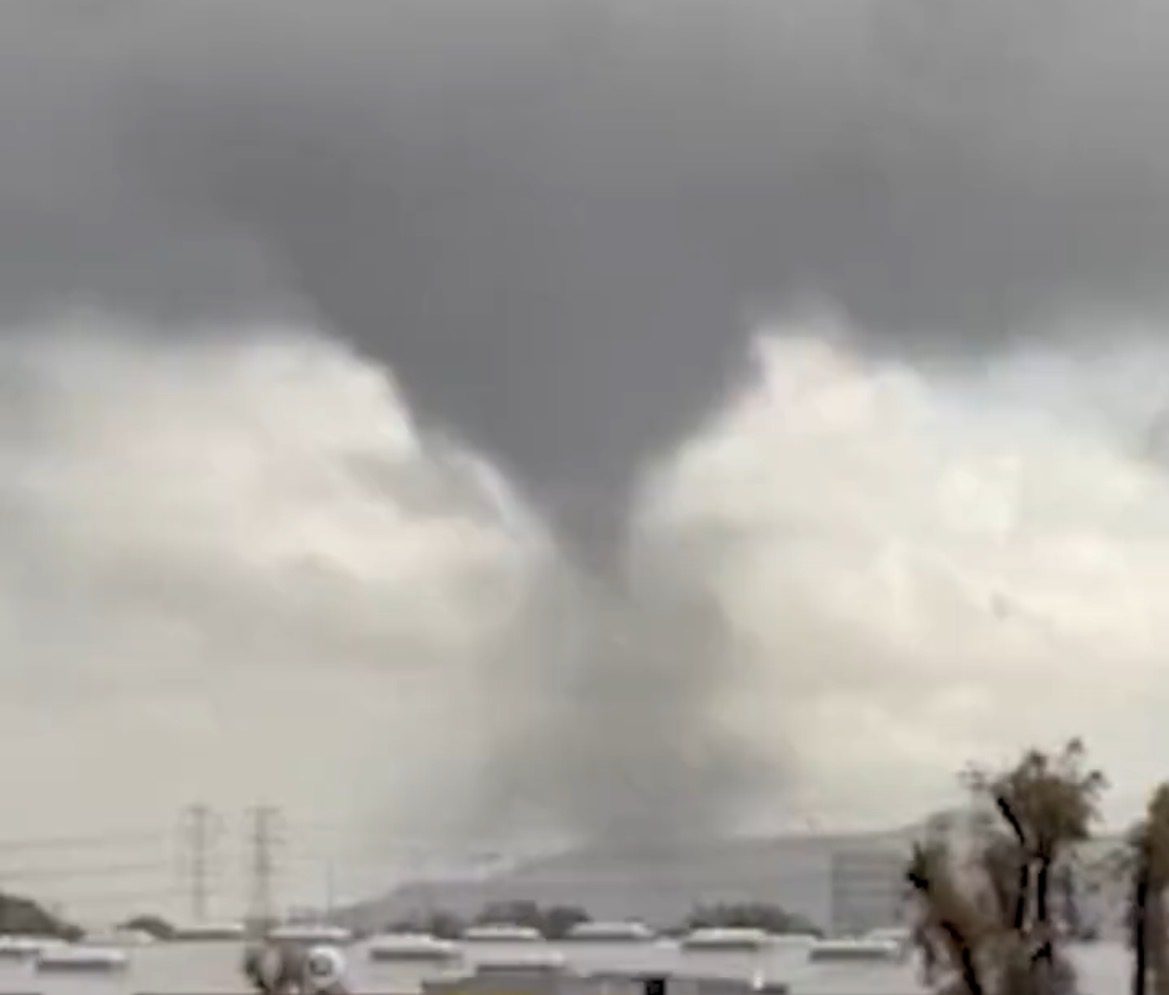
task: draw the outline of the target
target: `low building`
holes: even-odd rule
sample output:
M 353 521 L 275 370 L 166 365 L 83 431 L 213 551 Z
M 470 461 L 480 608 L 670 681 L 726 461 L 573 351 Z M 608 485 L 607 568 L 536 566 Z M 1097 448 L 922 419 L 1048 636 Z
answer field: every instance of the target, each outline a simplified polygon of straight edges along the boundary
M 459 978 L 427 979 L 423 981 L 423 995 L 787 995 L 789 988 L 783 983 L 763 984 L 743 978 L 655 975 L 643 975 L 619 972 L 594 974 L 580 974 L 563 969 L 526 970 L 518 969 L 510 971 L 482 971 Z
M 871 848 L 837 850 L 832 855 L 830 865 L 830 892 L 832 932 L 839 936 L 860 936 L 876 930 L 899 926 L 905 922 L 908 910 L 906 905 L 905 882 L 906 853 L 898 847 L 875 847 Z

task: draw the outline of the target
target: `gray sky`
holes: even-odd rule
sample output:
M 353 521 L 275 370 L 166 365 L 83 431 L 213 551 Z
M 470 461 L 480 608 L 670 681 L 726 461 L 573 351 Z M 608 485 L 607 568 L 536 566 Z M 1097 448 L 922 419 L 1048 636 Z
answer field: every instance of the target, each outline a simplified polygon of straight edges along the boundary
M 1158 117 L 1169 16 L 1154 3 L 1045 0 L 1035 4 L 841 0 L 782 3 L 691 0 L 519 1 L 212 3 L 7 4 L 1 124 L 9 134 L 0 197 L 4 212 L 3 301 L 12 310 L 85 294 L 170 315 L 304 309 L 400 375 L 414 403 L 496 454 L 533 487 L 554 492 L 619 486 L 649 448 L 674 440 L 738 373 L 751 315 L 802 294 L 829 297 L 871 335 L 913 336 L 947 351 L 987 349 L 1041 313 L 1084 305 L 1160 313 L 1166 249 L 1165 148 Z
M 1164 404 L 1169 158 L 1160 112 L 1169 80 L 1169 9 L 1153 1 L 567 0 L 107 3 L 0 6 L 0 460 L 5 468 L 0 610 L 8 732 L 16 748 L 45 750 L 60 795 L 21 814 L 31 832 L 71 815 L 86 756 L 122 783 L 85 802 L 85 819 L 164 809 L 200 792 L 242 806 L 261 789 L 307 811 L 324 798 L 365 838 L 444 827 L 453 838 L 562 830 L 635 834 L 821 811 L 841 821 L 884 818 L 937 800 L 967 755 L 1082 731 L 1111 748 L 1131 803 L 1160 734 L 1131 695 L 1164 695 L 1161 566 L 1169 487 L 1147 440 Z M 1059 694 L 1041 710 L 1024 706 L 1058 674 Z M 297 732 L 321 723 L 311 753 Z

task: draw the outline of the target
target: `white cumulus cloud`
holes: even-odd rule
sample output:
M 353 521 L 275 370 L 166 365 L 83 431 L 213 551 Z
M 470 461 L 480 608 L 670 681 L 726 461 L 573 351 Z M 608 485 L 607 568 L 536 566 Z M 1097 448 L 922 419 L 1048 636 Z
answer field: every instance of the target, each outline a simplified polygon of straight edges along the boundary
M 676 573 L 715 597 L 735 635 L 719 714 L 780 758 L 795 755 L 795 782 L 771 810 L 815 814 L 850 823 L 908 819 L 948 797 L 955 771 L 971 760 L 1001 760 L 1028 744 L 1053 745 L 1082 734 L 1115 782 L 1111 814 L 1128 814 L 1145 786 L 1165 774 L 1165 708 L 1169 692 L 1169 476 L 1148 441 L 1169 393 L 1164 372 L 1169 351 L 1131 335 L 1105 349 L 1014 352 L 983 364 L 947 365 L 866 359 L 849 347 L 847 329 L 812 325 L 771 329 L 756 341 L 756 380 L 647 476 L 636 512 L 637 558 L 670 556 Z

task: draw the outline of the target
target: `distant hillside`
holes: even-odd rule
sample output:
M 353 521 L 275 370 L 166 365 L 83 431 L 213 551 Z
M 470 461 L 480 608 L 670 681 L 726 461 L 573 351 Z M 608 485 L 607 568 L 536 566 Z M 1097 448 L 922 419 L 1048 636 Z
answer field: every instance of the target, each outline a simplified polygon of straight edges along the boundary
M 908 829 L 883 833 L 828 836 L 797 835 L 758 839 L 714 840 L 632 848 L 591 847 L 533 861 L 484 879 L 412 883 L 346 911 L 341 917 L 346 924 L 361 929 L 378 929 L 392 921 L 440 909 L 471 917 L 487 903 L 515 899 L 529 899 L 543 905 L 576 905 L 600 919 L 638 918 L 659 928 L 677 924 L 697 905 L 762 902 L 775 904 L 824 928 L 830 920 L 830 864 L 833 851 L 880 846 L 907 847 L 916 830 Z
M 564 905 L 581 907 L 596 919 L 636 918 L 661 929 L 678 924 L 696 906 L 723 903 L 772 903 L 825 929 L 831 926 L 831 865 L 833 852 L 875 848 L 907 849 L 924 832 L 926 822 L 885 832 L 826 835 L 789 835 L 766 838 L 694 841 L 633 848 L 589 847 L 530 861 L 479 879 L 413 882 L 338 914 L 338 920 L 356 929 L 377 930 L 392 922 L 421 917 L 438 909 L 470 918 L 489 903 L 525 898 L 543 906 Z M 1121 840 L 1110 833 L 1086 845 L 1080 859 L 1094 885 L 1091 895 L 1084 895 L 1085 913 L 1111 934 L 1117 934 L 1126 896 L 1101 861 Z

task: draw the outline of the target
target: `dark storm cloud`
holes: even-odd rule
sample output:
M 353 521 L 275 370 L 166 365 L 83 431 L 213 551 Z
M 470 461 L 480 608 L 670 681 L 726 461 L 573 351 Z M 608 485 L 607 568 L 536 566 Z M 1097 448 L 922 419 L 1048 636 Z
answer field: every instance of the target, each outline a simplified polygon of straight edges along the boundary
M 4 222 L 0 287 L 7 308 L 83 294 L 170 311 L 306 306 L 400 373 L 417 402 L 517 467 L 554 505 L 560 492 L 610 491 L 649 448 L 678 434 L 724 387 L 741 352 L 744 310 L 811 292 L 834 298 L 865 328 L 987 342 L 1042 311 L 1077 303 L 1159 310 L 1169 237 L 1159 105 L 1166 81 L 1167 15 L 1154 3 L 863 2 L 570 2 L 253 3 L 6 5 L 1 121 L 5 137 L 0 199 Z

